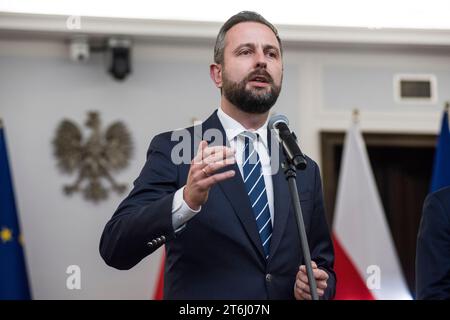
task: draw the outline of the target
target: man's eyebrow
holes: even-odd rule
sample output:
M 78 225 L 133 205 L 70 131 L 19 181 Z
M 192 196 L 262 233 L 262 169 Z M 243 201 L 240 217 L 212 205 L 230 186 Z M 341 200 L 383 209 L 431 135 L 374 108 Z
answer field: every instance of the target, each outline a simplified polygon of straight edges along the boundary
M 244 47 L 248 47 L 253 49 L 257 46 L 253 43 L 242 43 L 244 44 L 240 44 L 237 48 L 233 50 L 233 53 L 237 53 L 240 49 Z M 275 50 L 279 55 L 280 51 L 277 47 L 273 45 L 267 44 L 268 45 L 263 45 L 263 50 Z
M 264 50 L 272 50 L 272 49 L 276 51 L 278 53 L 280 53 L 280 51 L 278 47 L 271 45 L 265 45 L 264 48 Z
M 243 43 L 245 44 L 240 44 L 237 48 L 232 51 L 235 53 L 237 53 L 241 48 L 245 47 L 249 47 L 253 49 L 255 48 L 255 44 L 251 43 Z

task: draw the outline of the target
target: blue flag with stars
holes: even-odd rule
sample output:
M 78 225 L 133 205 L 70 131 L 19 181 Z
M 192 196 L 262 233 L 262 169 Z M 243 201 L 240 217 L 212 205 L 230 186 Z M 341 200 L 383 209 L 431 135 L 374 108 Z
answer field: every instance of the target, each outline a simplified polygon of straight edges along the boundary
M 430 192 L 432 192 L 442 188 L 446 186 L 450 186 L 450 135 L 448 117 L 448 108 L 447 106 L 442 119 L 441 131 L 437 143 L 435 154 L 434 163 L 431 186 L 430 187 Z
M 31 298 L 26 271 L 22 237 L 20 231 L 13 190 L 11 175 L 8 160 L 4 131 L 0 119 L 0 300 L 10 300 L 15 299 L 26 300 Z

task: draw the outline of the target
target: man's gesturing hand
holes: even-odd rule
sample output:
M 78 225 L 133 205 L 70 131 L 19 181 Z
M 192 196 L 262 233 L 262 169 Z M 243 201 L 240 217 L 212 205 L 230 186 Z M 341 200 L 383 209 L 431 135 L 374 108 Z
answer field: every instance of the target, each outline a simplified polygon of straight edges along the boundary
M 309 283 L 307 275 L 306 266 L 302 265 L 300 267 L 296 277 L 294 292 L 295 298 L 298 300 L 311 300 L 312 298 L 310 292 Z M 317 287 L 317 293 L 319 297 L 323 296 L 326 288 L 327 288 L 327 282 L 329 275 L 323 270 L 318 268 L 316 262 L 312 261 L 313 274 L 316 281 Z
M 196 210 L 207 201 L 209 189 L 218 182 L 232 177 L 236 174 L 234 170 L 230 170 L 219 173 L 214 173 L 218 170 L 224 167 L 235 163 L 235 153 L 230 147 L 220 146 L 208 147 L 207 141 L 201 141 L 198 150 L 197 154 L 191 162 L 191 164 L 183 196 L 184 200 L 191 209 Z

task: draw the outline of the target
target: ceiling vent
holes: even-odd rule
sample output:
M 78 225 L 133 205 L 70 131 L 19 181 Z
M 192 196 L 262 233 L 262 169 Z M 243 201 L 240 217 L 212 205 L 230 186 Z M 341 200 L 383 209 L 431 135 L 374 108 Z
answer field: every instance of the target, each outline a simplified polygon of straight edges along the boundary
M 394 98 L 396 102 L 401 103 L 416 103 L 435 104 L 437 101 L 437 81 L 435 75 L 425 74 L 398 74 L 394 76 Z

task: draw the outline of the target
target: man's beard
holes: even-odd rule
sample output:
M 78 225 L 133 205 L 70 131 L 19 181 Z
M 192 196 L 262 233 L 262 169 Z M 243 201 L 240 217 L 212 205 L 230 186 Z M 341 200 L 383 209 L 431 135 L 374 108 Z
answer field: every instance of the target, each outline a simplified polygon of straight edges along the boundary
M 275 103 L 281 90 L 281 85 L 277 86 L 268 72 L 264 69 L 257 69 L 241 81 L 239 82 L 233 82 L 229 80 L 225 73 L 223 75 L 223 84 L 222 89 L 225 97 L 235 106 L 243 112 L 255 114 L 262 114 L 267 112 Z M 255 87 L 246 90 L 246 84 L 256 76 L 263 76 L 270 86 L 261 88 Z

